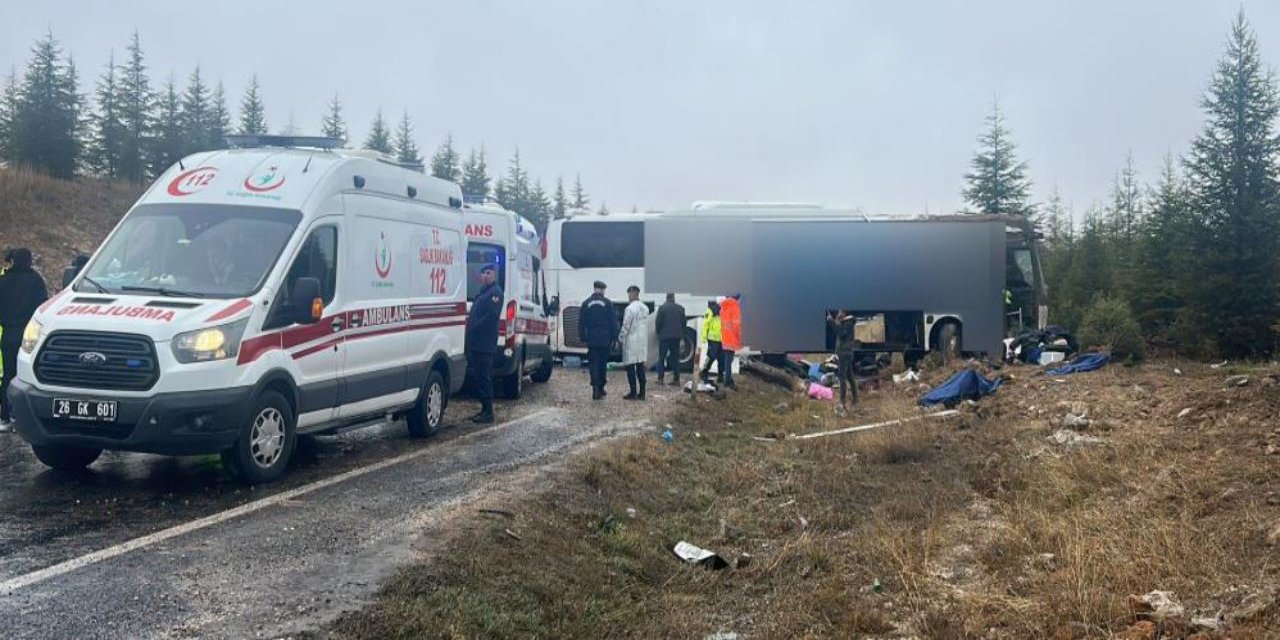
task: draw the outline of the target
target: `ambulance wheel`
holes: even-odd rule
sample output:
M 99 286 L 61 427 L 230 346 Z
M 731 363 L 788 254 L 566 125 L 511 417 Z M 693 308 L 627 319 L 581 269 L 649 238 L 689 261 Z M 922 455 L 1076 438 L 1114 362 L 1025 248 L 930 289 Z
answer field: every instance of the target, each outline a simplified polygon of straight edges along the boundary
M 516 361 L 516 369 L 512 374 L 501 379 L 502 395 L 505 398 L 515 400 L 519 399 L 522 393 L 523 387 L 523 380 L 525 375 L 523 358 Z
M 103 449 L 54 444 L 56 445 L 32 445 L 31 447 L 36 457 L 45 465 L 55 469 L 66 471 L 75 471 L 82 470 L 97 459 L 101 455 Z
M 235 444 L 221 454 L 225 468 L 239 480 L 247 484 L 258 484 L 274 481 L 283 475 L 289 463 L 296 445 L 295 425 L 293 411 L 285 398 L 276 391 L 265 391 L 254 402 L 248 420 Z
M 443 379 L 439 372 L 431 371 L 418 400 L 407 416 L 407 424 L 410 435 L 416 438 L 423 438 L 436 435 L 441 429 L 444 413 L 447 406 L 448 396 Z
M 694 361 L 695 351 L 697 344 L 697 333 L 693 329 L 686 327 L 683 332 L 679 347 L 679 366 L 683 372 L 692 372 L 694 368 Z
M 548 354 L 541 362 L 538 368 L 532 373 L 530 377 L 532 381 L 539 384 L 548 382 L 552 376 L 553 370 L 553 363 L 551 358 Z

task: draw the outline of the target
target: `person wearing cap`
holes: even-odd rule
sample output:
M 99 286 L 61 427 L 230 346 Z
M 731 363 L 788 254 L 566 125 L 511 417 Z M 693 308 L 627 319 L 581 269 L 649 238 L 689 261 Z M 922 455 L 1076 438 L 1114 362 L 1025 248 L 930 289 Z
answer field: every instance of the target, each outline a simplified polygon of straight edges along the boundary
M 594 284 L 594 293 L 584 301 L 581 306 L 578 330 L 580 341 L 587 346 L 593 400 L 602 400 L 607 394 L 605 388 L 607 384 L 607 364 L 612 347 L 619 337 L 620 331 L 618 315 L 612 302 L 605 296 L 606 284 L 597 280 Z
M 735 294 L 724 299 L 721 305 L 722 347 L 721 360 L 721 368 L 724 373 L 725 386 L 731 389 L 736 389 L 732 374 L 732 365 L 737 352 L 742 350 L 740 294 Z
M 32 253 L 27 248 L 18 248 L 9 252 L 7 259 L 10 266 L 0 278 L 0 359 L 4 370 L 0 378 L 0 431 L 10 431 L 12 426 L 12 411 L 7 395 L 8 388 L 17 371 L 17 359 L 25 328 L 39 307 L 48 297 L 45 283 L 32 267 Z
M 629 302 L 624 312 L 620 335 L 622 346 L 622 364 L 625 365 L 630 392 L 623 400 L 644 400 L 646 391 L 646 366 L 645 362 L 648 352 L 648 325 L 649 311 L 647 306 L 638 299 L 640 291 L 639 286 L 631 285 L 627 290 Z
M 480 267 L 479 276 L 482 288 L 475 296 L 467 319 L 465 348 L 467 361 L 466 373 L 470 388 L 481 404 L 481 410 L 472 417 L 471 421 L 480 424 L 494 423 L 492 370 L 497 346 L 504 291 L 497 283 L 497 267 L 493 264 L 486 264 Z

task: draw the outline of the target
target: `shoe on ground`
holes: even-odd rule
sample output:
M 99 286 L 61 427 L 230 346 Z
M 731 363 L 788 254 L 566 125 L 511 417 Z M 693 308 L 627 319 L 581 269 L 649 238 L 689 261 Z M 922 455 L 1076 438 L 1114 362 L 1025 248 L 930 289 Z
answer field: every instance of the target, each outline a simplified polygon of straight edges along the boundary
M 495 422 L 495 418 L 493 414 L 489 414 L 481 413 L 471 419 L 472 422 L 478 424 L 491 424 Z
M 603 394 L 598 390 L 593 390 L 592 395 L 592 400 L 597 401 L 602 400 Z
M 14 431 L 14 424 L 12 420 L 7 420 L 5 421 L 0 421 L 0 433 L 10 433 Z
M 629 400 L 627 401 L 635 400 L 639 397 L 634 392 L 633 393 L 629 393 L 621 398 L 624 400 Z

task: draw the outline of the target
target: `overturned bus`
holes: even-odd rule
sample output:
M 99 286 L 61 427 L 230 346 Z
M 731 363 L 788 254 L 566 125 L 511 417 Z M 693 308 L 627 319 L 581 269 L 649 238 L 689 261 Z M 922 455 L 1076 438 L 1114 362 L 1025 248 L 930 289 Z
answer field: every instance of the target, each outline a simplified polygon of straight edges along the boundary
M 1020 217 L 980 215 L 869 216 L 854 212 L 811 208 L 767 208 L 729 205 L 666 213 L 645 224 L 646 280 L 649 289 L 706 296 L 742 293 L 743 338 L 748 350 L 766 354 L 827 352 L 835 343 L 825 318 L 842 310 L 859 317 L 858 336 L 866 352 L 902 352 L 911 364 L 930 351 L 1001 354 L 1003 338 L 1025 328 L 1043 328 L 1046 322 L 1045 290 L 1033 227 Z

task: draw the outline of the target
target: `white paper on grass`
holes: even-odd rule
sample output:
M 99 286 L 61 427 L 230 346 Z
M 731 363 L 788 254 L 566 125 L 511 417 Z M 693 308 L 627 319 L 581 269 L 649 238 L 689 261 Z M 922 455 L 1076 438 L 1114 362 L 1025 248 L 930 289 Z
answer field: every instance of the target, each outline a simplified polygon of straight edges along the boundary
M 714 552 L 709 551 L 683 541 L 681 541 L 675 546 L 674 551 L 681 559 L 691 563 L 699 563 L 716 556 Z

